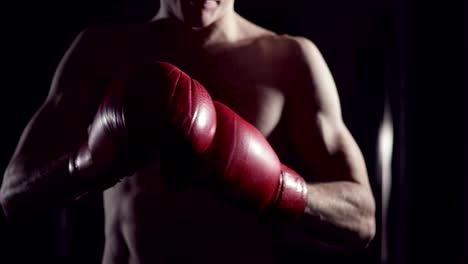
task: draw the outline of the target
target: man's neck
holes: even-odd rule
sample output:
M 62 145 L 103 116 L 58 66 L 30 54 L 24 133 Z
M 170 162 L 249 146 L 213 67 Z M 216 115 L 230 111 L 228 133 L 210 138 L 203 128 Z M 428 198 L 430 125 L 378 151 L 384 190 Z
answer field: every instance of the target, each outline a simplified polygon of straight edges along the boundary
M 187 41 L 187 44 L 193 45 L 195 42 L 197 46 L 204 47 L 224 43 L 234 42 L 239 39 L 240 33 L 238 22 L 238 14 L 233 11 L 227 13 L 219 19 L 207 26 L 206 27 L 198 28 L 191 27 L 182 21 L 166 12 L 160 12 L 153 18 L 152 22 L 163 20 L 167 21 L 172 32 L 179 37 L 180 36 Z

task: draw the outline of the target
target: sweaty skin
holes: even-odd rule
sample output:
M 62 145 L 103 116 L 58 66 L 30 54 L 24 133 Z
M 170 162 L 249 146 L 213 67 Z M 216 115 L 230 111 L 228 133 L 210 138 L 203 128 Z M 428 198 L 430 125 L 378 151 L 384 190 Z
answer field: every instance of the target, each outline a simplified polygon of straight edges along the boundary
M 28 125 L 5 174 L 5 182 L 27 174 L 28 169 L 49 162 L 77 145 L 85 132 L 104 90 L 111 79 L 133 65 L 148 59 L 165 61 L 175 65 L 205 86 L 214 100 L 221 101 L 260 130 L 273 147 L 282 161 L 302 174 L 308 183 L 308 203 L 303 219 L 294 225 L 304 237 L 316 243 L 348 248 L 365 246 L 373 238 L 375 230 L 374 214 L 375 207 L 362 154 L 342 120 L 339 99 L 333 79 L 319 51 L 312 42 L 304 38 L 278 35 L 249 22 L 230 9 L 208 26 L 189 27 L 163 5 L 156 17 L 147 24 L 117 28 L 98 28 L 86 30 L 79 35 L 65 56 L 57 71 L 47 100 Z M 177 178 L 178 173 L 191 173 L 183 170 L 182 166 L 163 159 L 164 153 L 155 149 L 154 158 L 140 171 L 104 192 L 105 226 L 106 240 L 102 263 L 272 263 L 272 234 L 271 226 L 261 224 L 255 215 L 242 211 L 204 188 L 202 184 L 168 184 L 164 179 Z M 40 149 L 49 149 L 44 154 Z

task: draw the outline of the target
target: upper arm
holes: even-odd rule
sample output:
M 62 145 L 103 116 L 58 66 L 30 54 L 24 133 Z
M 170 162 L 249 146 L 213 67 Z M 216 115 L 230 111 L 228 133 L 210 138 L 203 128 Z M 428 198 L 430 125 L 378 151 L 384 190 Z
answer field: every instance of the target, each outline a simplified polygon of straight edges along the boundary
M 29 121 L 22 133 L 19 141 L 5 173 L 5 181 L 11 176 L 17 177 L 26 170 L 33 169 L 45 162 L 49 162 L 66 151 L 71 145 L 76 144 L 77 139 L 83 131 L 80 126 L 84 121 L 88 106 L 84 104 L 85 98 L 90 96 L 92 91 L 88 87 L 92 80 L 90 63 L 87 58 L 86 51 L 90 48 L 90 44 L 88 40 L 88 34 L 85 30 L 77 36 L 66 52 L 59 64 L 53 77 L 50 89 L 46 99 Z
M 288 87 L 286 105 L 288 128 L 293 147 L 299 158 L 305 166 L 305 170 L 313 175 L 317 181 L 350 181 L 362 184 L 368 185 L 367 171 L 361 151 L 343 121 L 339 97 L 332 75 L 323 57 L 317 47 L 310 41 L 304 38 L 293 38 L 295 53 L 291 57 L 294 71 L 289 73 L 293 80 L 293 85 Z

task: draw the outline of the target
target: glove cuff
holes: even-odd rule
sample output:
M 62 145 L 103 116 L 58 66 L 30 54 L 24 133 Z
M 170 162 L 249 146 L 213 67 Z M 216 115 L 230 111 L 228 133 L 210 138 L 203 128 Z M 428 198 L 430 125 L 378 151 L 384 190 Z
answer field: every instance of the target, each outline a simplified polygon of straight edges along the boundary
M 291 216 L 294 218 L 300 218 L 304 213 L 305 209 L 307 205 L 307 186 L 305 180 L 297 173 L 293 170 L 286 166 L 287 165 L 282 164 L 281 169 L 281 188 L 277 204 L 277 210 L 283 212 L 287 215 Z

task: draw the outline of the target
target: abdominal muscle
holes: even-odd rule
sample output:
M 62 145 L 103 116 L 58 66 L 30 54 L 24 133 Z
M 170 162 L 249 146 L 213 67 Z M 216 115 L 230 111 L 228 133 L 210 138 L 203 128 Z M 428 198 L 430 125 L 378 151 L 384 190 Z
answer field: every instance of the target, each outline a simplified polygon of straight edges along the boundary
M 189 186 L 178 188 L 169 188 L 162 181 L 160 175 L 159 158 L 156 157 L 148 166 L 135 175 L 126 179 L 104 193 L 106 244 L 102 263 L 256 263 L 271 263 L 271 238 L 267 226 L 260 224 L 256 216 L 239 210 L 224 200 L 220 196 L 196 186 Z

